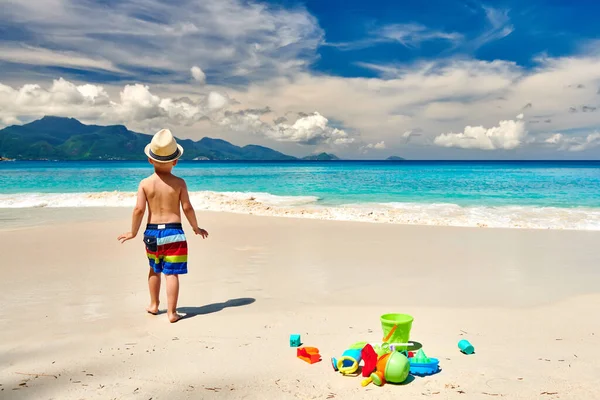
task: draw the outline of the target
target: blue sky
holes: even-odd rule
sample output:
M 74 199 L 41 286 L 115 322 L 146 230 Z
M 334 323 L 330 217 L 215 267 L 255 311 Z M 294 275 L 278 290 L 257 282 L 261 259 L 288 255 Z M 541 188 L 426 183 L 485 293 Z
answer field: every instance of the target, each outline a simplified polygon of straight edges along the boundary
M 124 123 L 130 128 L 151 133 L 167 125 L 180 136 L 198 139 L 203 136 L 220 137 L 239 144 L 258 143 L 296 155 L 328 150 L 348 158 L 381 158 L 396 154 L 412 158 L 598 158 L 600 117 L 600 44 L 596 20 L 600 5 L 591 1 L 376 1 L 340 0 L 314 1 L 178 0 L 167 2 L 156 0 L 0 0 L 0 125 L 24 123 L 46 114 L 70 116 L 94 123 Z
M 598 2 L 542 1 L 507 1 L 483 3 L 475 1 L 381 1 L 309 1 L 295 4 L 303 4 L 314 14 L 325 31 L 326 43 L 360 42 L 366 39 L 378 39 L 377 30 L 382 26 L 405 25 L 420 25 L 424 32 L 455 34 L 456 38 L 448 39 L 440 36 L 419 42 L 417 34 L 411 41 L 409 36 L 406 45 L 392 40 L 373 43 L 369 46 L 351 51 L 341 51 L 335 47 L 324 47 L 320 49 L 321 60 L 315 65 L 316 69 L 347 76 L 363 76 L 365 71 L 352 68 L 351 64 L 368 60 L 375 63 L 405 63 L 421 59 L 432 59 L 457 55 L 491 61 L 498 59 L 511 61 L 526 67 L 534 67 L 533 56 L 544 53 L 554 57 L 573 54 L 584 41 L 596 38 L 598 31 L 595 25 L 595 17 L 600 10 Z

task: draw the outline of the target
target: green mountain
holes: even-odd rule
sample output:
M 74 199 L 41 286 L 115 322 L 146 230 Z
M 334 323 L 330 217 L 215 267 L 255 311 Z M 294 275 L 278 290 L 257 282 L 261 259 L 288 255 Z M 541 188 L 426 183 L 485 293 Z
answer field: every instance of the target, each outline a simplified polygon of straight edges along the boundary
M 404 158 L 397 156 L 391 156 L 386 159 L 388 161 L 405 161 L 405 158 Z
M 0 157 L 23 160 L 146 160 L 143 150 L 151 139 L 151 135 L 134 132 L 121 125 L 106 126 L 86 125 L 73 118 L 67 118 L 47 116 L 28 124 L 11 126 L 0 130 Z M 262 146 L 250 145 L 240 147 L 219 139 L 204 138 L 197 142 L 187 139 L 177 141 L 185 148 L 183 160 L 201 159 L 218 160 L 295 160 L 296 158 Z
M 327 161 L 340 160 L 338 157 L 333 154 L 331 154 L 323 152 L 323 153 L 311 155 L 303 158 L 303 160 L 320 161 Z

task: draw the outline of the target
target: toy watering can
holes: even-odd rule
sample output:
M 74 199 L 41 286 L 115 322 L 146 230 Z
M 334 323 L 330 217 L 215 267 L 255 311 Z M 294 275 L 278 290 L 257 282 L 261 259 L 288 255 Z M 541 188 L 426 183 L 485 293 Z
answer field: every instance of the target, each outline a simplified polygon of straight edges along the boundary
M 338 371 L 344 375 L 348 375 L 356 373 L 358 369 L 359 364 L 362 360 L 361 349 L 348 349 L 343 352 L 342 356 L 338 360 L 334 357 L 331 359 L 334 370 Z

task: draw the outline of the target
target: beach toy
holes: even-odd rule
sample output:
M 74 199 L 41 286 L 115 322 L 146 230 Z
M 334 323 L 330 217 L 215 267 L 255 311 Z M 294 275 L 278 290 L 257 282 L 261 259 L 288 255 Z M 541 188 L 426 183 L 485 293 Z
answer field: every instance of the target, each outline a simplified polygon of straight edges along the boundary
M 386 343 L 388 343 L 389 340 L 393 334 L 394 334 L 398 327 L 398 325 L 393 325 L 393 326 L 389 331 L 385 337 L 383 338 L 383 342 Z M 385 335 L 385 331 L 384 329 L 384 333 Z
M 341 372 L 344 375 L 354 374 L 358 369 L 359 364 L 361 361 L 361 349 L 346 349 L 342 355 L 339 359 L 333 358 L 331 359 L 334 370 Z
M 388 353 L 379 357 L 376 364 L 376 370 L 371 373 L 369 377 L 361 382 L 361 385 L 364 387 L 368 385 L 372 382 L 377 386 L 381 386 L 385 383 L 385 379 L 384 374 L 386 364 L 388 360 L 392 353 Z
M 383 342 L 398 344 L 404 344 L 408 342 L 410 338 L 410 332 L 414 318 L 412 316 L 405 314 L 392 313 L 382 315 L 380 319 L 384 335 Z M 407 346 L 396 346 L 396 350 L 407 350 Z
M 405 381 L 409 375 L 410 365 L 408 358 L 399 352 L 393 352 L 384 355 L 378 359 L 376 371 L 371 374 L 369 378 L 361 382 L 361 386 L 366 386 L 372 382 L 377 386 L 381 386 L 386 382 L 399 384 Z
M 404 355 L 408 357 L 408 351 L 406 348 L 413 346 L 415 344 L 408 342 L 410 343 L 389 343 L 389 348 L 391 352 L 396 351 L 402 352 Z
M 414 361 L 418 363 L 429 363 L 430 360 L 429 359 L 421 348 L 419 350 L 414 357 Z
M 474 348 L 468 340 L 463 340 L 465 339 L 458 341 L 458 346 L 462 353 L 469 355 L 474 353 Z
M 301 342 L 300 335 L 296 334 L 292 334 L 291 336 L 290 334 L 290 347 L 299 347 L 301 346 Z
M 364 363 L 362 369 L 362 377 L 368 377 L 376 370 L 376 366 L 378 358 L 378 355 L 370 344 L 366 344 L 361 351 L 361 356 Z
M 439 360 L 435 358 L 428 358 L 425 354 L 421 348 L 414 357 L 409 359 L 410 365 L 410 373 L 414 375 L 421 376 L 431 375 L 439 372 Z
M 410 353 L 419 349 L 421 345 L 415 342 L 399 343 L 372 342 L 371 345 L 378 354 L 379 356 L 395 351 L 401 351 L 406 357 Z M 412 351 L 408 351 L 409 348 Z
M 373 347 L 377 354 L 380 357 L 391 352 L 390 345 L 387 343 L 383 343 L 379 344 L 375 344 Z
M 320 361 L 321 357 L 319 353 L 319 349 L 314 347 L 302 347 L 297 349 L 297 357 L 306 362 L 310 364 L 313 364 Z

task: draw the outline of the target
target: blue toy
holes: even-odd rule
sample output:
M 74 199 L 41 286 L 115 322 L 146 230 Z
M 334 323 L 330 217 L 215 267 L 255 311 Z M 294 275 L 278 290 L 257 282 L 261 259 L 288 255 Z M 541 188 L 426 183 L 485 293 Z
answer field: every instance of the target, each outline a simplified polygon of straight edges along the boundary
M 435 358 L 430 358 L 428 363 L 421 363 L 413 362 L 412 359 L 409 359 L 410 365 L 410 374 L 418 376 L 423 376 L 432 375 L 439 372 L 439 360 Z
M 474 348 L 471 343 L 467 340 L 463 340 L 465 339 L 458 341 L 458 346 L 461 352 L 463 352 L 465 354 L 469 355 L 474 353 Z
M 434 374 L 439 372 L 439 360 L 435 358 L 430 358 L 426 356 L 421 348 L 413 358 L 409 358 L 410 366 L 410 373 L 417 376 L 425 376 Z
M 344 375 L 355 374 L 362 359 L 361 349 L 347 349 L 342 355 L 339 359 L 333 358 L 331 359 L 334 370 L 340 372 Z
M 300 335 L 298 334 L 294 334 L 290 335 L 290 347 L 299 347 L 301 346 L 301 342 Z

